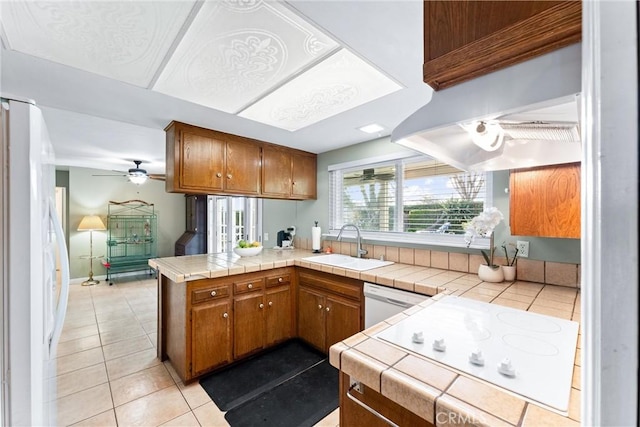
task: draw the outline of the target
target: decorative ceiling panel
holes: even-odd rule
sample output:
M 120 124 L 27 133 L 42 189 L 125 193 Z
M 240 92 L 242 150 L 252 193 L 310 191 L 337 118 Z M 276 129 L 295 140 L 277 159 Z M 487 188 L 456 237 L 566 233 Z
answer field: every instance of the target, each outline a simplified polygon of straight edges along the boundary
M 300 71 L 338 48 L 337 43 L 280 3 L 257 0 L 224 0 L 226 1 L 205 2 L 152 89 L 168 95 L 230 113 L 236 113 Z
M 342 49 L 338 52 L 241 112 L 238 116 L 292 131 L 296 130 L 399 90 L 403 87 L 346 49 Z
M 53 1 L 45 2 L 23 1 L 0 2 L 2 22 L 10 49 L 143 87 L 148 87 L 196 2 L 188 1 L 134 2 L 112 1 L 97 2 L 93 1 Z

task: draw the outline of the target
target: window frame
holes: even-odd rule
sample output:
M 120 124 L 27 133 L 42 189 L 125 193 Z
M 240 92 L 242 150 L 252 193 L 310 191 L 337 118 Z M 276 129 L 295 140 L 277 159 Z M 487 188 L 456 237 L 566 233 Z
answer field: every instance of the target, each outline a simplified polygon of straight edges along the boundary
M 342 175 L 355 169 L 372 168 L 393 163 L 398 167 L 405 163 L 418 161 L 433 160 L 431 157 L 412 153 L 379 156 L 341 163 L 328 166 L 329 182 L 329 229 L 325 236 L 336 239 L 341 229 L 333 227 L 339 222 L 342 205 L 341 189 Z M 377 241 L 385 243 L 406 243 L 415 246 L 438 246 L 479 249 L 488 249 L 490 245 L 490 238 L 477 238 L 468 246 L 463 234 L 420 233 L 396 231 L 391 232 L 375 231 L 361 231 L 361 237 L 370 241 Z M 485 172 L 485 188 L 484 209 L 493 206 L 493 195 L 491 190 L 493 186 L 493 172 Z M 402 185 L 397 185 L 403 182 L 402 174 L 397 174 L 396 179 L 395 201 L 399 200 L 402 193 Z M 342 234 L 343 237 L 356 238 L 356 232 L 350 228 L 346 228 Z M 402 209 L 395 209 L 396 215 L 396 224 L 400 224 L 402 220 Z
M 262 241 L 263 215 L 263 200 L 258 198 L 253 198 L 241 196 L 232 196 L 208 195 L 207 202 L 207 221 L 208 225 L 207 234 L 207 253 L 233 253 L 233 247 L 237 244 L 237 240 L 234 240 L 236 234 L 234 229 L 233 208 L 234 199 L 240 199 L 244 206 L 244 214 L 242 227 L 245 231 L 244 239 Z M 227 250 L 222 252 L 218 252 L 217 206 L 218 202 L 226 203 L 227 220 L 225 225 L 227 229 L 227 238 L 222 246 L 226 246 Z M 256 207 L 255 218 L 246 213 L 251 211 L 250 206 L 255 201 Z M 249 230 L 248 236 L 246 231 Z

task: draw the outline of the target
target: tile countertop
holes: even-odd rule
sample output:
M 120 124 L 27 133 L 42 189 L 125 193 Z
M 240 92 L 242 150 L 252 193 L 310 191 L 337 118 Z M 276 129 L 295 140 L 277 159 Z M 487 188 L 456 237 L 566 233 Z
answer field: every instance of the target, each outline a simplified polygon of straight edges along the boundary
M 575 356 L 568 416 L 563 416 L 527 401 L 499 387 L 491 385 L 429 360 L 422 356 L 376 338 L 375 335 L 396 323 L 414 314 L 449 292 L 445 292 L 330 347 L 330 361 L 332 365 L 378 392 L 437 426 L 444 425 L 539 426 L 580 426 L 580 359 L 581 335 L 579 335 Z M 486 301 L 486 292 L 495 296 L 489 302 L 550 315 L 562 313 L 559 317 L 578 320 L 580 316 L 579 292 L 575 289 L 523 282 L 491 284 L 482 282 L 461 295 Z
M 374 337 L 379 332 L 434 301 L 426 300 L 421 306 L 410 309 L 332 346 L 330 350 L 331 364 L 436 425 L 451 424 L 511 426 L 580 426 L 580 360 L 581 334 L 578 338 L 568 417 L 564 417 L 527 401 L 499 388 L 469 377 Z M 148 264 L 175 282 L 212 278 L 290 266 L 299 266 L 433 296 L 440 293 L 458 295 L 477 300 L 576 321 L 580 320 L 580 289 L 526 282 L 491 283 L 483 282 L 474 274 L 398 263 L 361 272 L 300 260 L 311 255 L 308 250 L 281 250 L 265 249 L 258 256 L 242 258 L 234 254 L 220 254 L 198 255 L 153 259 Z

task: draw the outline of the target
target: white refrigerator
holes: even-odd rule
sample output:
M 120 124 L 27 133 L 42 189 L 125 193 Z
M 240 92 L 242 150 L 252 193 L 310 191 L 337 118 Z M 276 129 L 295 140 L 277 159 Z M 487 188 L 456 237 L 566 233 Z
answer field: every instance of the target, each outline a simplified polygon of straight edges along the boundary
M 1 423 L 7 426 L 38 426 L 55 424 L 55 352 L 63 324 L 67 305 L 69 280 L 68 258 L 64 234 L 55 209 L 55 171 L 53 150 L 41 112 L 33 102 L 2 96 L 1 146 L 0 158 L 2 166 L 0 201 L 2 227 L 0 231 L 2 322 L 1 340 L 2 346 L 1 360 L 2 364 Z M 58 283 L 56 272 L 56 255 L 59 256 L 62 280 Z

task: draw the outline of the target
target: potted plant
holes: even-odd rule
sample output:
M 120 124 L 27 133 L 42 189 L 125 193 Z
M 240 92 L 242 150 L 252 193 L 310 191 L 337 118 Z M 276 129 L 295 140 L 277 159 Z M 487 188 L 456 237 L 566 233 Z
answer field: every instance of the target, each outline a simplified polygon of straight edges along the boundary
M 502 268 L 494 263 L 494 253 L 496 248 L 494 246 L 493 232 L 495 228 L 504 218 L 503 214 L 494 206 L 485 210 L 480 214 L 472 219 L 465 227 L 465 239 L 468 248 L 476 237 L 490 238 L 490 245 L 488 255 L 484 250 L 480 250 L 487 264 L 479 265 L 478 275 L 481 280 L 488 282 L 502 282 L 504 279 L 504 274 Z
M 504 251 L 506 260 L 506 264 L 502 267 L 504 275 L 504 279 L 507 281 L 511 281 L 515 280 L 516 274 L 516 263 L 517 257 L 519 250 L 513 243 L 509 243 L 509 246 L 515 246 L 515 251 L 513 256 L 510 260 L 507 248 L 506 243 L 503 242 L 502 247 Z

